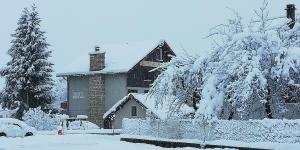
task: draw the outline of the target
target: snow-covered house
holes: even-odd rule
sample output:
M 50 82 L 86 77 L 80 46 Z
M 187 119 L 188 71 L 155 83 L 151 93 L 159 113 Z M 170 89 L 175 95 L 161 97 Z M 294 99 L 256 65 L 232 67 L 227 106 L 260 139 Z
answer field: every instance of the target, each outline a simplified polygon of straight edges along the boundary
M 125 118 L 138 118 L 145 119 L 146 117 L 150 118 L 163 119 L 172 118 L 172 116 L 168 116 L 170 115 L 169 110 L 170 102 L 169 104 L 167 100 L 164 104 L 156 104 L 156 101 L 153 96 L 150 95 L 146 93 L 129 93 L 129 94 L 120 100 L 103 115 L 103 117 L 105 124 L 105 128 L 110 128 L 121 129 L 122 127 L 122 120 Z M 193 113 L 193 109 L 187 105 L 183 105 L 180 109 L 181 110 L 174 113 L 173 117 L 179 117 L 182 118 L 187 116 Z
M 85 115 L 89 116 L 89 120 L 103 127 L 104 123 L 103 117 L 104 113 L 108 110 L 118 101 L 129 93 L 147 93 L 150 86 L 159 74 L 160 70 L 152 70 L 155 68 L 170 60 L 175 54 L 165 40 L 158 40 L 156 41 L 151 41 L 129 42 L 123 44 L 101 45 L 101 48 L 96 46 L 94 51 L 89 53 L 90 57 L 89 61 L 85 59 L 79 59 L 72 64 L 78 72 L 70 72 L 57 74 L 58 77 L 63 77 L 67 78 L 67 93 L 68 107 L 67 112 L 69 116 Z

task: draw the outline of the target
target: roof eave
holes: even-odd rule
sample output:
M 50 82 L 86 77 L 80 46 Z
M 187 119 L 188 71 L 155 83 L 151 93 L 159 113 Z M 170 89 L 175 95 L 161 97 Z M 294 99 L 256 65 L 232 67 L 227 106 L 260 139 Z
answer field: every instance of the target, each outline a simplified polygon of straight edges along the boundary
M 123 71 L 111 72 L 95 71 L 90 71 L 88 72 L 78 72 L 62 73 L 58 73 L 57 72 L 56 77 L 61 77 L 76 76 L 87 76 L 91 75 L 104 74 L 121 74 L 128 73 L 128 71 Z

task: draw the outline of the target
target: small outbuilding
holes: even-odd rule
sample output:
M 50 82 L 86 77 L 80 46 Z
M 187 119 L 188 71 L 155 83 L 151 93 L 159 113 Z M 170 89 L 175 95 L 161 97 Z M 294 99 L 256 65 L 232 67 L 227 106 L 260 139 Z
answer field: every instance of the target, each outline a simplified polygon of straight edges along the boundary
M 169 104 L 165 102 L 162 106 L 161 104 L 156 104 L 156 102 L 154 98 L 148 94 L 138 93 L 130 93 L 122 99 L 120 100 L 103 115 L 104 123 L 104 127 L 107 128 L 121 129 L 122 127 L 122 120 L 125 118 L 140 118 L 144 119 L 148 117 L 159 119 L 166 119 L 168 118 Z M 186 105 L 182 107 L 181 112 L 177 113 L 178 117 L 181 116 L 187 115 L 193 112 L 191 108 Z

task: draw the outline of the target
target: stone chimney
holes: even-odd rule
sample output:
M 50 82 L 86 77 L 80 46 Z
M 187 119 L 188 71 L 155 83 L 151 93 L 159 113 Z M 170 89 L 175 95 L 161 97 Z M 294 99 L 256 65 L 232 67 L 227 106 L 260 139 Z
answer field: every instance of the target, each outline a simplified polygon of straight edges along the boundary
M 294 27 L 296 19 L 295 21 L 295 12 L 296 8 L 294 4 L 288 4 L 285 10 L 286 10 L 286 14 L 288 19 L 290 19 L 290 22 L 288 24 L 291 29 Z
M 105 52 L 101 52 L 100 49 L 100 47 L 99 46 L 95 46 L 95 48 L 94 52 L 91 52 L 89 53 L 90 57 L 90 69 L 88 70 L 93 71 L 97 71 L 102 70 L 105 66 Z

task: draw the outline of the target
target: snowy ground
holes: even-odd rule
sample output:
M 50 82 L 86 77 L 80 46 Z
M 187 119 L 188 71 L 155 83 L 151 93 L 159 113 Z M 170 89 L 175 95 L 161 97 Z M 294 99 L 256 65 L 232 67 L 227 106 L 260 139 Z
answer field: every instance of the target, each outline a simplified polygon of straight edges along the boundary
M 103 134 L 101 135 L 105 134 L 107 135 L 110 134 L 119 134 L 121 133 L 121 129 L 113 129 L 115 130 L 109 129 L 89 129 L 87 130 L 64 130 L 64 133 L 67 134 Z M 57 133 L 57 131 L 38 131 L 38 134 L 43 135 L 56 135 Z
M 160 150 L 168 148 L 163 148 L 151 145 L 145 144 L 137 144 L 124 142 L 120 141 L 120 136 L 97 135 L 87 134 L 70 134 L 68 135 L 59 136 L 57 135 L 37 135 L 32 137 L 20 138 L 10 138 L 0 137 L 0 150 L 58 150 L 80 150 L 84 149 L 89 150 L 100 150 L 98 149 L 107 150 L 146 150 Z M 176 150 L 200 150 L 195 148 L 179 148 Z
M 142 139 L 158 141 L 168 141 L 175 142 L 194 143 L 205 143 L 209 145 L 218 145 L 234 147 L 244 147 L 262 149 L 282 150 L 300 150 L 300 143 L 284 143 L 264 142 L 252 142 L 250 143 L 238 141 L 228 140 L 222 140 L 208 141 L 204 142 L 200 140 L 194 139 L 175 139 L 159 138 L 147 136 L 129 135 L 123 134 L 122 137 L 127 138 Z

